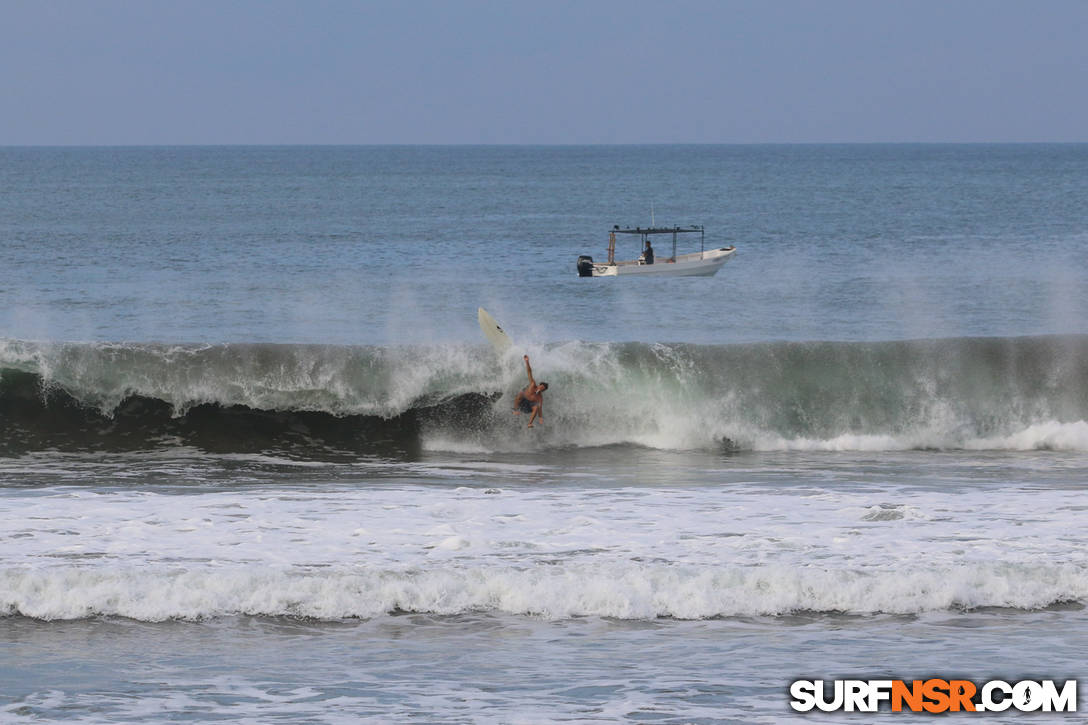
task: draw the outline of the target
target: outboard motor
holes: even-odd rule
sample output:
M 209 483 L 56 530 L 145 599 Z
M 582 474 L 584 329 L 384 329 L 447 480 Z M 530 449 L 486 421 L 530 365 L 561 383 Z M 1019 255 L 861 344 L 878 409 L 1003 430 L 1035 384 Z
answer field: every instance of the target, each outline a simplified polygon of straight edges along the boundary
M 582 255 L 578 257 L 577 264 L 577 268 L 579 277 L 593 277 L 593 260 L 591 256 Z

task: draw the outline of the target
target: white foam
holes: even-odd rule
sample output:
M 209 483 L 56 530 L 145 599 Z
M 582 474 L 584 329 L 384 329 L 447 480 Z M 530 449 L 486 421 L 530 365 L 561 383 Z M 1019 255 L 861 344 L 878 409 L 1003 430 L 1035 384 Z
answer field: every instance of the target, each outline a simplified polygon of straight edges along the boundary
M 659 564 L 554 564 L 524 568 L 456 566 L 425 570 L 374 570 L 365 568 L 314 572 L 264 568 L 164 569 L 157 567 L 110 567 L 91 569 L 67 566 L 34 571 L 14 569 L 0 570 L 0 610 L 44 620 L 73 619 L 104 615 L 154 621 L 239 615 L 300 616 L 327 619 L 376 616 L 397 611 L 450 615 L 482 610 L 555 619 L 586 616 L 638 619 L 665 617 L 688 619 L 748 615 L 773 615 L 801 611 L 868 613 L 914 613 L 952 608 L 1007 607 L 1033 609 L 1061 601 L 1088 601 L 1088 569 L 1072 565 L 1031 566 L 998 562 L 948 567 L 901 567 L 870 570 L 848 570 L 816 566 L 694 567 Z
M 966 435 L 962 426 L 953 426 L 948 429 L 923 429 L 895 435 L 879 435 L 848 433 L 824 439 L 812 438 L 786 438 L 776 434 L 758 434 L 753 436 L 752 448 L 761 451 L 849 451 L 870 452 L 930 449 L 985 451 L 1028 451 L 1033 450 L 1088 451 L 1088 421 L 1064 422 L 1049 420 L 1030 425 L 1011 434 L 980 437 Z
M 1032 608 L 1063 600 L 1088 601 L 1088 542 L 1079 511 L 1060 492 L 1012 486 L 963 490 L 947 496 L 914 489 L 848 490 L 810 487 L 790 490 L 752 486 L 636 488 L 518 487 L 495 488 L 383 486 L 356 488 L 191 492 L 182 496 L 127 489 L 94 492 L 65 488 L 0 498 L 0 610 L 46 619 L 111 614 L 146 619 L 253 614 L 287 614 L 327 618 L 376 616 L 396 609 L 447 614 L 481 609 L 553 617 L 592 615 L 635 618 L 772 614 L 802 609 L 857 612 L 913 612 L 952 607 L 1004 606 Z
M 1048 421 L 1035 424 L 1010 435 L 976 439 L 966 443 L 964 447 L 971 450 L 1011 450 L 1015 451 L 1038 450 L 1088 451 L 1088 422 L 1081 420 L 1071 423 Z

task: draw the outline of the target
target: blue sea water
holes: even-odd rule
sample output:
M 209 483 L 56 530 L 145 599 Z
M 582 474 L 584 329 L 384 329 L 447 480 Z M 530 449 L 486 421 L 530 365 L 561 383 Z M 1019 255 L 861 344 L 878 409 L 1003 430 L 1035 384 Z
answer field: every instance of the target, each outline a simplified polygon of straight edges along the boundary
M 476 341 L 472 310 L 482 304 L 507 325 L 543 342 L 576 339 L 725 343 L 761 340 L 847 340 L 1082 332 L 1085 163 L 1084 145 L 972 146 L 827 146 L 465 147 L 4 149 L 2 153 L 5 260 L 1 321 L 7 336 L 33 339 L 366 344 Z M 646 225 L 652 218 L 664 225 L 703 224 L 710 244 L 735 244 L 740 252 L 727 277 L 689 282 L 680 292 L 671 280 L 646 280 L 639 287 L 585 284 L 571 273 L 578 254 L 604 255 L 611 225 Z
M 75 722 L 777 722 L 795 719 L 786 693 L 793 678 L 1081 678 L 1087 641 L 1088 557 L 1083 497 L 1088 480 L 1088 145 L 814 145 L 776 146 L 0 148 L 0 720 Z M 737 246 L 737 256 L 712 278 L 579 279 L 574 266 L 581 253 L 604 258 L 609 228 L 704 224 L 707 246 Z M 477 327 L 477 307 L 491 311 L 550 385 L 543 426 L 528 431 L 508 410 L 525 377 L 518 356 L 497 358 Z

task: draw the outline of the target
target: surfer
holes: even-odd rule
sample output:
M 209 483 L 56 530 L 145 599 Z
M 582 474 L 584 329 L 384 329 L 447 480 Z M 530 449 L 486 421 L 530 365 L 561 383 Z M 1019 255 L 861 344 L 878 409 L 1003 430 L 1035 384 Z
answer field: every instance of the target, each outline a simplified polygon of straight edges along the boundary
M 538 384 L 534 379 L 528 355 L 523 355 L 528 377 L 529 385 L 518 393 L 514 402 L 514 414 L 532 413 L 527 427 L 532 429 L 534 420 L 542 422 L 543 392 L 548 389 L 548 385 L 545 381 Z

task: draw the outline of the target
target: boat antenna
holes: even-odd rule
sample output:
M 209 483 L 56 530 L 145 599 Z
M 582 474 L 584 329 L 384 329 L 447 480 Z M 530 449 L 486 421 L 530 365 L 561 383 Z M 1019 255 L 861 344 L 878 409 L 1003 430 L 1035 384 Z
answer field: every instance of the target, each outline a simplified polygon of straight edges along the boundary
M 651 200 L 651 227 L 655 226 L 653 202 Z

